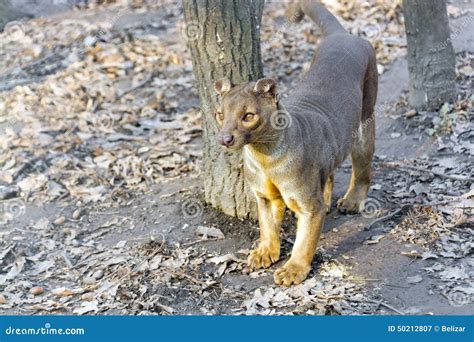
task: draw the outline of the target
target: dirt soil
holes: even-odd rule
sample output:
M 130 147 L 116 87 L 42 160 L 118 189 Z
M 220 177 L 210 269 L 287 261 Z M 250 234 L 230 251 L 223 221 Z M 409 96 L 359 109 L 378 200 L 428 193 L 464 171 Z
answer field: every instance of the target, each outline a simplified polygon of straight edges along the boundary
M 437 113 L 411 111 L 407 104 L 408 75 L 400 8 L 391 0 L 359 21 L 359 12 L 333 8 L 352 32 L 367 36 L 377 47 L 381 77 L 377 109 L 377 148 L 373 168 L 374 179 L 365 209 L 360 215 L 346 216 L 335 211 L 335 201 L 344 194 L 350 175 L 350 160 L 336 174 L 333 209 L 327 218 L 312 273 L 303 284 L 289 288 L 274 286 L 272 274 L 289 255 L 295 234 L 295 218 L 288 212 L 284 223 L 282 260 L 268 270 L 249 273 L 244 261 L 258 236 L 258 223 L 230 218 L 204 204 L 200 163 L 199 103 L 194 89 L 190 59 L 182 33 L 183 19 L 177 6 L 161 6 L 156 3 L 145 10 L 114 5 L 64 11 L 22 22 L 23 35 L 16 46 L 0 47 L 0 104 L 0 205 L 0 313 L 5 314 L 214 314 L 307 315 L 334 314 L 430 314 L 469 315 L 474 313 L 473 172 L 472 79 L 474 25 L 474 4 L 469 1 L 455 1 L 449 6 L 457 59 L 459 102 L 442 107 Z M 287 23 L 281 4 L 268 2 L 261 27 L 265 74 L 280 79 L 282 94 L 290 93 L 311 57 L 317 41 L 313 25 L 308 21 L 298 25 Z M 104 116 L 104 120 L 89 119 L 88 113 Z M 360 27 L 370 27 L 374 31 L 364 32 Z

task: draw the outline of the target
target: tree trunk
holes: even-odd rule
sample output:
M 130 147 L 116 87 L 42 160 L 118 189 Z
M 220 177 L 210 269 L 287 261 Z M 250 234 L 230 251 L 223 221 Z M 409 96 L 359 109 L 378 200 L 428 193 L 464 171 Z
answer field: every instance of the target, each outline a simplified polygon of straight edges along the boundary
M 183 6 L 186 23 L 184 35 L 187 40 L 192 54 L 193 68 L 200 98 L 203 123 L 203 171 L 205 194 L 205 199 L 207 203 L 229 215 L 241 218 L 256 217 L 256 208 L 253 196 L 249 192 L 243 177 L 242 162 L 242 154 L 227 154 L 217 143 L 216 135 L 218 128 L 214 116 L 217 100 L 213 85 L 219 79 L 227 77 L 235 84 L 259 79 L 263 76 L 260 47 L 260 29 L 264 0 L 183 0 Z
M 442 0 L 403 0 L 406 31 L 408 47 L 408 60 L 410 76 L 410 105 L 418 109 L 437 110 L 444 102 L 450 102 L 456 100 L 455 77 L 455 55 L 450 36 L 450 32 L 446 1 Z

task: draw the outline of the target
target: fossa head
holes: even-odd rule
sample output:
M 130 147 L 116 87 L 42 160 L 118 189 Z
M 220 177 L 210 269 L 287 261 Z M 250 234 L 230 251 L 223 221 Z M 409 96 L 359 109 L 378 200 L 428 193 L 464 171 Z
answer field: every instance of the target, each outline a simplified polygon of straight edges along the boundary
M 272 114 L 278 110 L 278 97 L 276 83 L 273 79 L 261 79 L 256 82 L 251 82 L 238 85 L 233 85 L 229 79 L 223 79 L 216 82 L 214 86 L 216 92 L 221 96 L 221 100 L 216 112 L 215 117 L 219 125 L 218 140 L 221 145 L 227 149 L 232 150 L 238 150 L 248 144 L 268 143 L 275 139 L 275 133 L 272 127 L 271 122 Z

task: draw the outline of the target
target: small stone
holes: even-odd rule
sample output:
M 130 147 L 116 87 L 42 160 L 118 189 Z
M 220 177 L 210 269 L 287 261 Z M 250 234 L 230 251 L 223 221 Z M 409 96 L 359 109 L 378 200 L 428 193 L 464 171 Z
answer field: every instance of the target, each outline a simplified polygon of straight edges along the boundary
M 81 212 L 80 209 L 77 209 L 73 212 L 72 217 L 74 220 L 78 220 L 81 216 Z
M 85 46 L 91 46 L 95 44 L 97 40 L 98 39 L 92 36 L 87 36 L 84 40 L 83 42 Z
M 56 225 L 62 225 L 64 224 L 66 220 L 64 216 L 62 216 L 58 218 L 54 221 L 55 226 Z
M 396 139 L 396 138 L 400 138 L 401 136 L 401 134 L 399 133 L 392 133 L 391 136 L 391 138 Z
M 93 278 L 97 280 L 102 278 L 104 274 L 103 270 L 99 270 L 95 272 L 94 272 L 92 276 Z
M 2 294 L 0 294 L 0 305 L 6 304 L 7 302 L 7 301 L 4 295 Z
M 32 288 L 31 288 L 29 292 L 31 293 L 29 294 L 36 295 L 34 296 L 40 295 L 44 293 L 44 288 L 42 287 L 36 286 Z
M 96 279 L 92 277 L 86 277 L 83 279 L 83 283 L 86 285 L 94 285 L 96 283 Z
M 413 109 L 411 110 L 406 112 L 404 115 L 406 118 L 411 118 L 417 115 L 417 111 Z

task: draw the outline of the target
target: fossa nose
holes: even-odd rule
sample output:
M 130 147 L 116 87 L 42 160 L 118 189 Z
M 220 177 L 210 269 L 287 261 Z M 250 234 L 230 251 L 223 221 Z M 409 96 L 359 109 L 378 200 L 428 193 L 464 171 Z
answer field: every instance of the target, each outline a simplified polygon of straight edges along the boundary
M 225 135 L 219 135 L 219 142 L 222 146 L 229 147 L 233 146 L 235 142 L 235 138 L 233 135 L 227 134 L 223 134 Z

